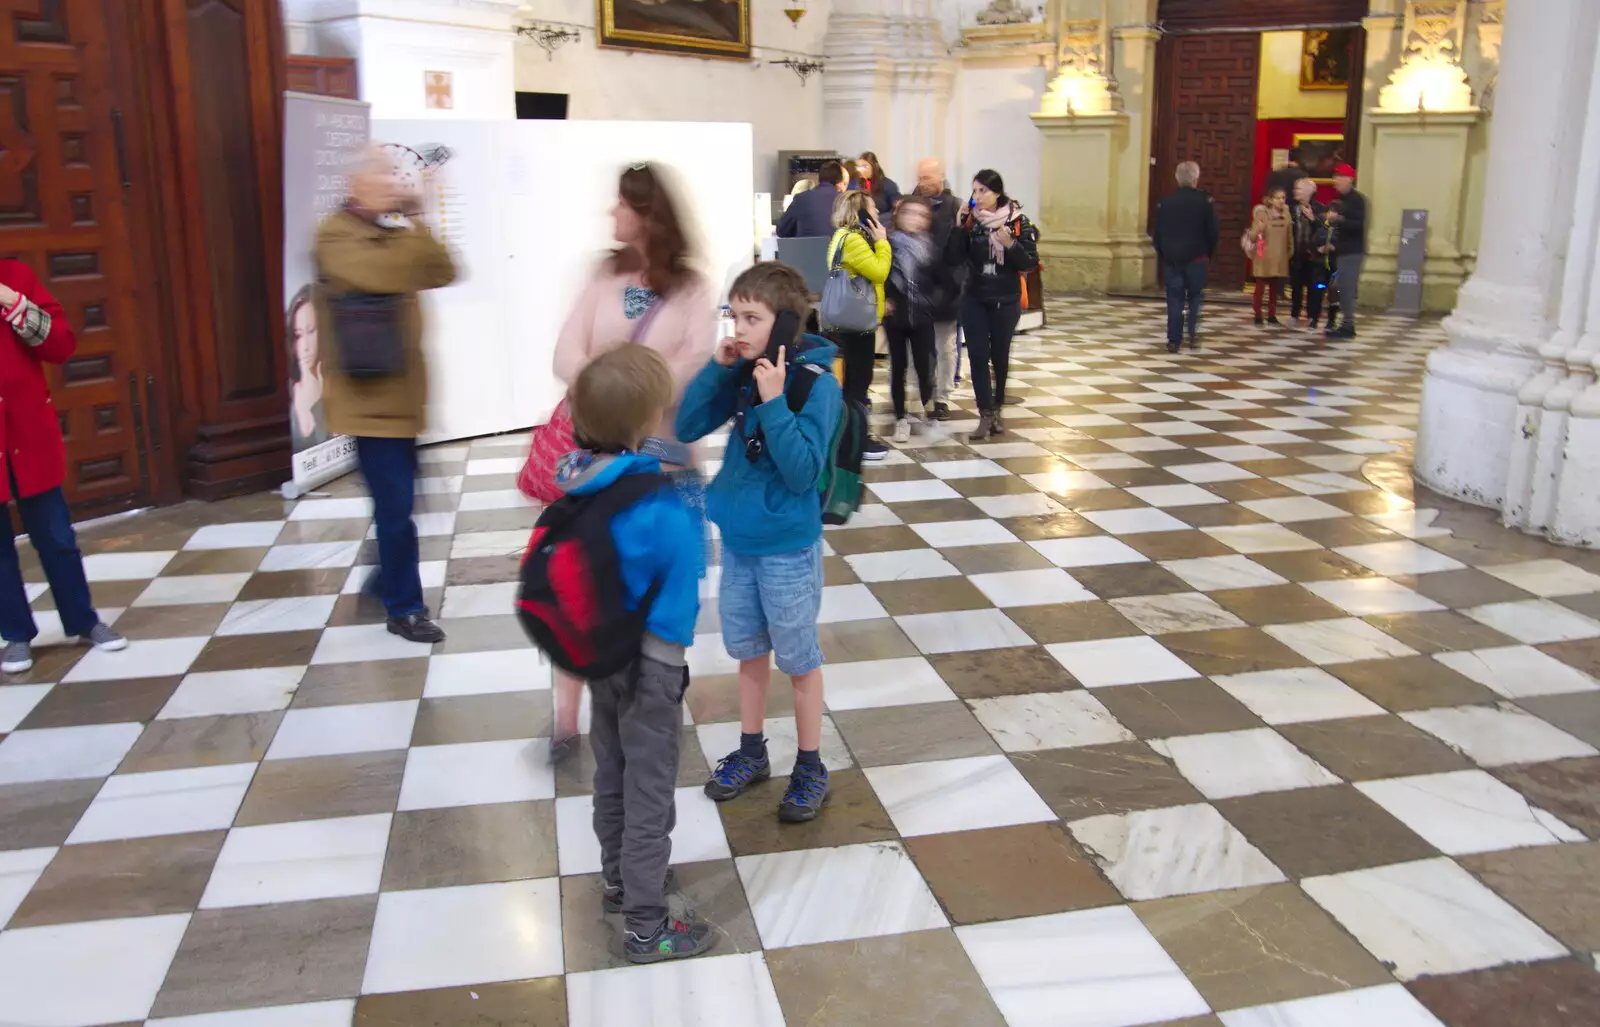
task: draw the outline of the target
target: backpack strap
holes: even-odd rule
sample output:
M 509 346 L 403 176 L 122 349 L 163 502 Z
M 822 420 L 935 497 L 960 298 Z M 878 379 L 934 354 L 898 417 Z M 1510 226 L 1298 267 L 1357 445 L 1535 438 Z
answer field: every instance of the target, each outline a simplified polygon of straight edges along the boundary
M 786 382 L 785 391 L 787 405 L 791 412 L 797 414 L 802 411 L 818 378 L 822 375 L 830 373 L 826 368 L 810 363 L 800 365 L 801 369 L 812 372 L 808 374 L 790 374 Z
M 546 508 L 538 521 L 541 526 L 551 527 L 580 516 L 598 518 L 608 521 L 640 500 L 662 488 L 672 484 L 662 473 L 626 473 L 604 488 L 589 494 L 564 496 L 562 500 Z

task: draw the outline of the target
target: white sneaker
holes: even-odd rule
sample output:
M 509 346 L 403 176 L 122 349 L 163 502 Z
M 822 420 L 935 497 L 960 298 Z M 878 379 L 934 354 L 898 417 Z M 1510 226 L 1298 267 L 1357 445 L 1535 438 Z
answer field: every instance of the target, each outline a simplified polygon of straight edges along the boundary
M 926 416 L 920 417 L 913 416 L 909 418 L 910 424 L 910 434 L 913 436 L 920 436 L 924 435 L 927 429 L 927 420 Z
M 909 443 L 912 433 L 911 425 L 907 418 L 901 418 L 896 421 L 895 429 L 891 440 L 898 445 Z

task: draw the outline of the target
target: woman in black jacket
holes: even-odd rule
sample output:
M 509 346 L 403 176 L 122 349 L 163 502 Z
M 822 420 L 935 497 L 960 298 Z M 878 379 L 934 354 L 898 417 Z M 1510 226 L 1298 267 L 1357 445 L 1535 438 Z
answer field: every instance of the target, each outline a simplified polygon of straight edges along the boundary
M 1020 206 L 1005 195 L 1003 179 L 996 171 L 985 169 L 976 174 L 970 199 L 949 239 L 945 258 L 953 266 L 965 266 L 967 275 L 960 319 L 980 416 L 979 426 L 969 436 L 970 442 L 1005 433 L 1001 410 L 1004 403 L 1011 341 L 1021 313 L 1022 276 L 1036 267 L 1038 230 L 1021 212 Z M 995 376 L 992 390 L 990 378 L 991 365 Z

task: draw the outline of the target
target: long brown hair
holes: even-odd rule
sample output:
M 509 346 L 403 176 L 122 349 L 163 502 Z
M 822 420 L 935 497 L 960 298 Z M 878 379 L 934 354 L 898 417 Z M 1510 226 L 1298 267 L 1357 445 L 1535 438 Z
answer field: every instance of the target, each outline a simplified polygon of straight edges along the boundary
M 883 197 L 887 177 L 875 153 L 871 151 L 864 151 L 858 159 L 868 162 L 871 169 L 871 181 L 873 198 L 878 204 L 881 210 L 883 206 Z
M 659 295 L 665 296 L 681 285 L 693 272 L 691 247 L 679 217 L 678 206 L 663 175 L 654 165 L 647 162 L 629 166 L 620 175 L 617 194 L 642 218 L 645 235 L 642 247 L 621 247 L 613 253 L 613 266 L 620 271 L 641 272 L 645 285 Z

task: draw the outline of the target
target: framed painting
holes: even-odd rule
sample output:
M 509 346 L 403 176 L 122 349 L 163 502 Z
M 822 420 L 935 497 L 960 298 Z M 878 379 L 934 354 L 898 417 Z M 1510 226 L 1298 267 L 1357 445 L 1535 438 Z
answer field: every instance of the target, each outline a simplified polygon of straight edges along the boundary
M 746 61 L 751 56 L 750 27 L 750 0 L 597 0 L 597 43 L 603 47 Z
M 1312 134 L 1295 134 L 1292 145 L 1300 151 L 1301 165 L 1312 179 L 1320 184 L 1331 184 L 1335 167 L 1345 161 L 1344 148 L 1345 140 L 1343 135 Z
M 1305 30 L 1302 34 L 1302 50 L 1300 88 L 1304 90 L 1347 90 L 1350 82 L 1352 47 L 1355 29 L 1349 28 Z

